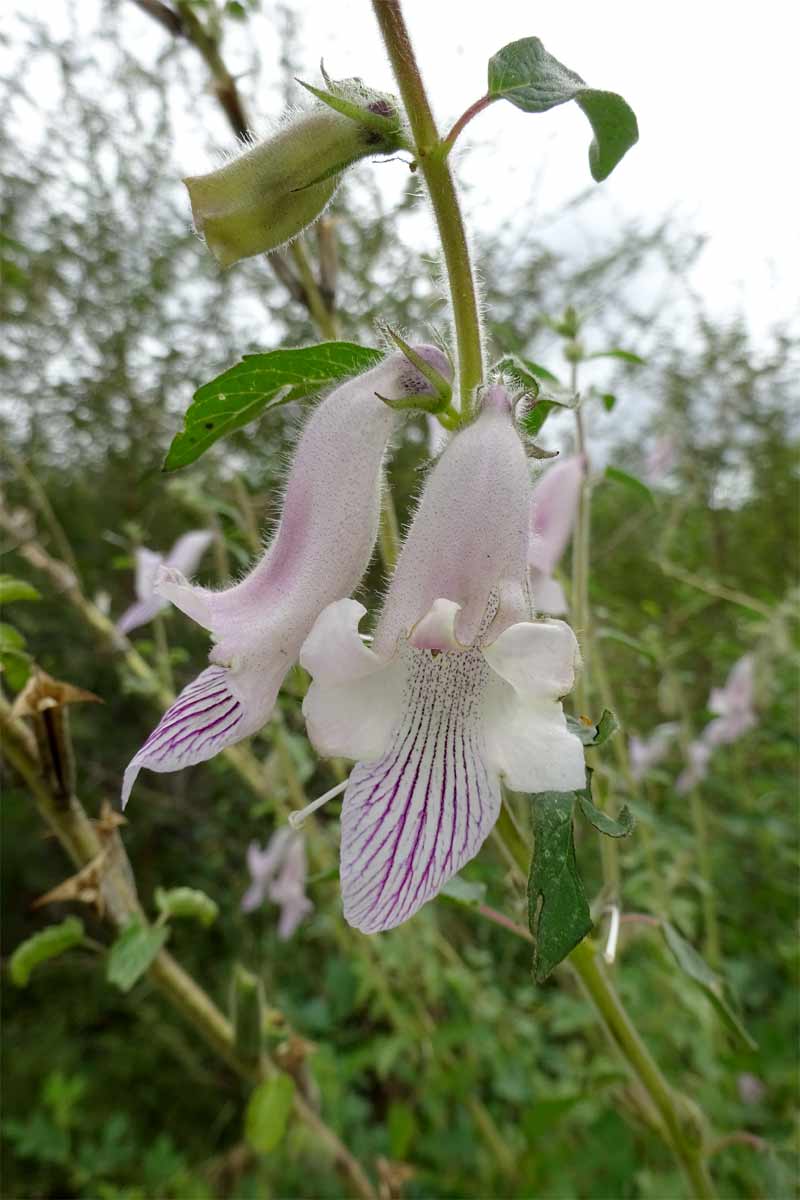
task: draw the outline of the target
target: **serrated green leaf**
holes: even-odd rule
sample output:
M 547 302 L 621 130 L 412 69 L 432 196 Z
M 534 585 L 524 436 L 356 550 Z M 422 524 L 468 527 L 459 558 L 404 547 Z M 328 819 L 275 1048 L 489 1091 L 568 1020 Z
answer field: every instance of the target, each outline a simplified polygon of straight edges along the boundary
M 165 927 L 152 927 L 144 925 L 138 918 L 134 918 L 119 935 L 109 950 L 107 961 L 106 973 L 107 981 L 114 984 L 124 992 L 128 992 L 147 970 L 167 940 L 170 931 Z
M 6 574 L 0 574 L 0 605 L 22 600 L 33 601 L 41 599 L 41 594 L 35 587 L 26 581 L 18 579 Z
M 634 476 L 622 470 L 610 466 L 606 468 L 605 477 L 618 483 L 627 488 L 641 498 L 646 499 L 650 504 L 655 504 L 655 498 L 650 488 L 640 480 Z
M 582 77 L 562 64 L 546 51 L 540 39 L 533 37 L 518 40 L 504 47 L 490 59 L 488 67 L 488 94 L 493 99 L 506 99 L 524 112 L 541 113 L 574 99 L 590 122 L 594 135 L 589 151 L 590 170 L 594 179 L 599 182 L 607 177 L 625 154 L 638 139 L 638 129 L 635 114 L 623 98 L 615 93 L 589 88 Z
M 212 445 L 222 437 L 245 426 L 268 409 L 309 397 L 337 381 L 362 372 L 376 365 L 383 356 L 380 351 L 348 342 L 328 342 L 303 348 L 285 349 L 245 356 L 241 362 L 197 390 L 184 419 L 184 428 L 174 437 L 164 464 L 164 470 L 171 471 L 193 463 Z
M 609 393 L 603 393 L 601 396 L 601 401 L 606 411 L 611 412 L 616 404 L 616 395 Z
M 465 880 L 459 874 L 449 880 L 440 891 L 440 895 L 456 903 L 470 907 L 475 907 L 484 903 L 487 889 L 484 883 Z
M 632 352 L 617 348 L 609 349 L 611 350 L 595 352 L 587 356 L 588 359 L 609 358 L 614 358 L 635 365 L 646 365 L 644 359 Z
M 217 917 L 219 910 L 216 902 L 200 890 L 184 887 L 165 889 L 158 887 L 155 892 L 155 901 L 159 911 L 167 917 L 188 918 L 196 920 L 206 926 L 211 925 Z
M 591 930 L 592 924 L 587 897 L 578 871 L 573 838 L 573 814 L 576 796 L 574 792 L 544 792 L 531 797 L 534 834 L 534 849 L 528 884 L 529 925 L 534 939 L 534 974 L 537 982 L 543 982 L 551 972 Z
M 538 381 L 542 381 L 561 387 L 560 381 L 557 376 L 542 365 L 532 360 L 515 355 L 506 355 L 493 366 L 492 371 L 504 372 L 510 371 L 519 375 L 524 380 L 528 377 L 531 387 L 534 392 L 538 391 Z
M 723 980 L 714 972 L 691 944 L 667 920 L 662 920 L 660 926 L 666 944 L 680 969 L 700 987 L 730 1031 L 740 1038 L 749 1049 L 754 1051 L 758 1049 L 758 1045 L 747 1031 L 725 995 L 725 985 Z
M 288 1118 L 292 1108 L 295 1088 L 293 1078 L 282 1072 L 278 1072 L 257 1086 L 250 1097 L 245 1114 L 245 1139 L 254 1150 L 263 1153 L 269 1153 L 277 1147 L 284 1135 Z
M 60 923 L 52 925 L 34 935 L 15 948 L 10 960 L 10 973 L 13 983 L 20 988 L 26 986 L 33 970 L 42 963 L 82 943 L 84 936 L 83 922 L 75 916 L 70 916 Z

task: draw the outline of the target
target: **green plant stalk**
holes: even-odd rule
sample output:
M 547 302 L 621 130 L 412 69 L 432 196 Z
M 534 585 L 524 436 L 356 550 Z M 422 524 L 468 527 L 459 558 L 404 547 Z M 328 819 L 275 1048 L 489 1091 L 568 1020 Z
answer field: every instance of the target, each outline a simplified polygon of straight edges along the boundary
M 641 1038 L 605 971 L 598 960 L 590 939 L 586 938 L 570 954 L 567 961 L 577 976 L 585 994 L 614 1044 L 660 1118 L 662 1136 L 671 1149 L 686 1178 L 692 1200 L 714 1200 L 715 1192 L 706 1164 L 703 1149 L 694 1140 L 682 1121 L 677 1097 Z M 495 831 L 506 845 L 523 879 L 528 878 L 529 850 L 508 808 L 504 803 Z
M 159 613 L 153 619 L 154 640 L 155 644 L 157 669 L 162 683 L 170 693 L 174 693 L 174 680 L 171 666 L 169 644 L 163 614 Z
M 132 868 L 116 831 L 110 834 L 110 850 L 78 799 L 73 796 L 67 809 L 59 804 L 51 792 L 41 771 L 35 741 L 27 728 L 11 715 L 10 705 L 0 696 L 0 722 L 3 755 L 26 783 L 45 822 L 56 836 L 77 868 L 85 867 L 106 850 L 102 891 L 108 915 L 119 930 L 134 916 L 146 919 L 138 900 Z M 165 950 L 161 950 L 148 970 L 147 977 L 162 993 L 173 1007 L 196 1029 L 208 1047 L 221 1058 L 244 1080 L 254 1082 L 274 1072 L 275 1065 L 264 1056 L 260 1066 L 244 1060 L 237 1050 L 233 1025 L 189 973 Z M 319 1143 L 325 1146 L 347 1177 L 352 1194 L 364 1200 L 377 1200 L 375 1191 L 363 1168 L 337 1136 L 297 1093 L 293 1105 L 296 1116 L 311 1129 Z
M 298 237 L 292 242 L 289 251 L 296 267 L 307 298 L 309 314 L 323 337 L 335 341 L 339 336 L 339 324 L 336 315 L 326 305 L 311 266 L 303 239 Z
M 447 160 L 447 149 L 439 136 L 400 6 L 399 0 L 372 0 L 372 5 L 408 117 L 414 141 L 417 162 L 427 185 L 442 247 L 450 292 L 458 361 L 458 383 L 462 416 L 466 421 L 472 415 L 475 391 L 483 380 L 483 354 L 479 309 L 467 238 L 454 181 Z

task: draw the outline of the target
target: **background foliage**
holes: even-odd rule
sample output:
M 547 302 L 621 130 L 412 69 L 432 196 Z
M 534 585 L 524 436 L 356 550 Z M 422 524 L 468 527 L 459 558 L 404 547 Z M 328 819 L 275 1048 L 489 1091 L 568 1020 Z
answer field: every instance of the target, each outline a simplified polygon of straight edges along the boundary
M 749 648 L 759 658 L 759 727 L 718 754 L 704 788 L 723 961 L 758 1051 L 733 1044 L 645 926 L 626 927 L 616 971 L 621 992 L 669 1077 L 699 1103 L 721 1135 L 744 1128 L 768 1146 L 724 1145 L 713 1165 L 725 1197 L 793 1195 L 796 1004 L 796 854 L 793 773 L 796 674 L 789 604 L 797 581 L 797 430 L 790 399 L 797 344 L 786 328 L 754 347 L 740 323 L 715 324 L 681 288 L 694 239 L 663 224 L 596 238 L 592 255 L 566 256 L 522 223 L 477 246 L 494 355 L 519 352 L 563 373 L 558 340 L 545 319 L 569 303 L 589 315 L 586 336 L 600 347 L 623 344 L 646 358 L 646 367 L 605 366 L 583 382 L 617 398 L 613 411 L 591 402 L 596 458 L 640 476 L 656 435 L 670 435 L 678 454 L 649 498 L 607 479 L 595 489 L 591 591 L 610 694 L 624 730 L 646 733 L 661 720 L 681 720 L 687 737 L 705 722 L 708 691 Z M 200 62 L 154 26 L 155 67 L 141 65 L 114 4 L 105 6 L 95 27 L 56 34 L 32 17 L 17 26 L 17 43 L 2 82 L 5 163 L 2 422 L 9 503 L 33 509 L 49 552 L 64 555 L 37 497 L 44 493 L 76 557 L 84 593 L 117 616 L 131 600 L 131 552 L 138 542 L 163 550 L 186 528 L 211 525 L 219 537 L 201 572 L 211 582 L 243 569 L 253 553 L 254 528 L 272 521 L 299 405 L 274 411 L 173 478 L 158 469 L 193 390 L 247 353 L 316 340 L 305 314 L 258 259 L 222 275 L 192 234 L 174 164 L 174 133 L 212 108 Z M 442 899 L 393 934 L 367 940 L 342 924 L 336 882 L 324 877 L 339 834 L 330 809 L 309 830 L 315 913 L 288 944 L 276 940 L 274 908 L 243 916 L 246 842 L 264 840 L 290 803 L 272 724 L 254 740 L 275 794 L 268 807 L 218 760 L 175 776 L 143 776 L 123 834 L 149 911 L 156 885 L 203 888 L 221 908 L 214 926 L 177 925 L 172 948 L 224 1005 L 234 960 L 260 973 L 268 998 L 306 1045 L 301 1082 L 355 1154 L 383 1172 L 387 1195 L 426 1196 L 679 1197 L 682 1185 L 656 1136 L 636 1114 L 627 1079 L 567 974 L 536 987 L 527 946 Z M 82 949 L 38 969 L 25 991 L 5 986 L 4 1196 L 94 1198 L 340 1196 L 340 1179 L 305 1131 L 291 1124 L 276 1149 L 260 1155 L 244 1141 L 244 1091 L 143 984 L 125 997 L 107 983 L 97 957 Z M 340 250 L 338 306 L 344 337 L 374 345 L 377 316 L 418 335 L 446 325 L 427 226 L 411 176 L 389 200 L 367 165 L 340 192 L 332 214 Z M 43 599 L 6 610 L 45 670 L 102 696 L 105 704 L 73 711 L 81 796 L 90 813 L 117 796 L 122 768 L 155 722 L 157 708 L 51 584 L 16 557 L 12 538 L 5 570 L 36 583 Z M 650 853 L 637 833 L 620 847 L 625 909 L 668 915 L 689 940 L 702 944 L 702 890 L 690 813 L 672 786 L 682 763 L 678 750 L 641 790 L 629 796 L 609 754 L 609 777 L 651 833 Z M 76 906 L 31 911 L 31 902 L 66 875 L 64 855 L 43 833 L 25 790 L 11 773 L 4 779 L 3 896 L 7 950 Z M 296 679 L 281 702 L 281 721 L 299 777 L 312 797 L 333 782 L 303 739 Z M 423 426 L 409 425 L 390 470 L 402 519 L 416 494 L 427 453 Z M 166 617 L 176 681 L 187 681 L 205 659 L 205 637 L 173 612 Z M 502 910 L 511 911 L 505 865 L 489 846 L 467 872 Z M 583 833 L 576 848 L 591 895 L 602 885 L 597 840 Z M 547 444 L 568 452 L 572 435 L 568 414 L 549 420 Z M 591 228 L 591 200 L 580 199 L 566 220 Z M 291 15 L 276 9 L 275 25 L 291 58 Z M 133 635 L 142 654 L 157 661 L 150 627 Z M 364 588 L 374 599 L 383 583 L 376 563 Z M 87 909 L 80 913 L 98 941 L 107 937 Z

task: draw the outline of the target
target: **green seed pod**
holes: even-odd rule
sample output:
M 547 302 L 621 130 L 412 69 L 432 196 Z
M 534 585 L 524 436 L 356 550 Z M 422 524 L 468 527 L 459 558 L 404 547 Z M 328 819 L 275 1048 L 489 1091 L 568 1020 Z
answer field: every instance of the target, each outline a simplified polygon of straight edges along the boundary
M 244 258 L 276 250 L 294 238 L 322 214 L 336 191 L 344 170 L 366 155 L 391 153 L 402 144 L 397 110 L 391 99 L 346 82 L 327 92 L 311 89 L 321 102 L 293 117 L 271 137 L 245 148 L 243 153 L 212 173 L 184 179 L 190 195 L 194 224 L 223 268 Z

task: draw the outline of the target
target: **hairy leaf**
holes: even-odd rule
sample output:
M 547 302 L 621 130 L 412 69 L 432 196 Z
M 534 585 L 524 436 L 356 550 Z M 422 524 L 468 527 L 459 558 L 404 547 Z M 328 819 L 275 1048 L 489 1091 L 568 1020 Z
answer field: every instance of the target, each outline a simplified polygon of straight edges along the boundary
M 543 982 L 558 963 L 564 959 L 592 928 L 589 906 L 577 866 L 573 836 L 573 814 L 576 796 L 574 792 L 544 792 L 531 797 L 534 834 L 534 849 L 528 884 L 529 922 L 535 943 L 533 968 L 537 982 Z
M 627 488 L 638 496 L 647 500 L 650 504 L 655 504 L 655 498 L 650 488 L 640 480 L 634 476 L 622 470 L 610 466 L 606 468 L 605 477 Z
M 710 1001 L 717 1013 L 732 1033 L 742 1040 L 750 1050 L 758 1050 L 757 1044 L 745 1028 L 737 1014 L 726 997 L 724 981 L 714 972 L 691 944 L 666 920 L 661 920 L 661 928 L 664 939 L 676 962 L 683 972 L 698 985 Z
M 606 351 L 601 351 L 595 352 L 587 356 L 588 359 L 609 358 L 615 358 L 633 365 L 645 365 L 645 360 L 634 353 L 620 348 L 613 348 Z
M 134 918 L 121 933 L 111 947 L 108 955 L 106 975 L 109 982 L 114 984 L 124 992 L 128 992 L 149 967 L 169 936 L 169 930 L 164 927 L 158 928 L 144 925 L 138 918 Z
M 269 1153 L 278 1146 L 284 1134 L 288 1117 L 293 1103 L 295 1087 L 293 1079 L 283 1072 L 278 1072 L 256 1087 L 251 1096 L 247 1106 L 245 1117 L 245 1137 L 249 1145 L 255 1150 L 262 1153 Z
M 546 51 L 540 39 L 533 37 L 518 40 L 504 47 L 490 59 L 488 69 L 488 94 L 494 99 L 506 99 L 524 112 L 540 113 L 574 99 L 591 124 L 594 136 L 589 149 L 590 170 L 594 179 L 599 182 L 607 177 L 625 154 L 638 139 L 638 128 L 635 114 L 623 98 L 615 93 L 589 88 L 582 77 L 562 64 Z
M 222 437 L 245 426 L 268 409 L 311 396 L 333 383 L 371 368 L 382 359 L 382 352 L 350 342 L 328 342 L 301 348 L 277 350 L 262 354 L 247 355 L 241 362 L 197 390 L 184 419 L 184 428 L 173 438 L 163 469 L 169 471 L 186 466 L 195 461 L 212 445 Z
M 33 970 L 42 963 L 80 944 L 85 936 L 83 922 L 75 916 L 70 916 L 60 923 L 52 925 L 28 938 L 15 949 L 10 960 L 10 975 L 14 984 L 20 987 L 26 986 Z

